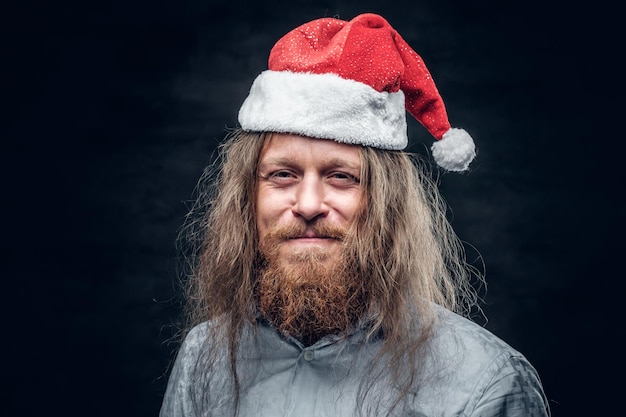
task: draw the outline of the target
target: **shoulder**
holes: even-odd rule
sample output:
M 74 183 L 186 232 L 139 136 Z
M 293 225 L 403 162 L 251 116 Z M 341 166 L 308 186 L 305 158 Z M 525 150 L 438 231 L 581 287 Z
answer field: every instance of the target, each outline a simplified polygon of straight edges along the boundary
M 161 406 L 160 417 L 179 417 L 196 416 L 195 412 L 193 408 L 193 398 L 197 396 L 195 384 L 195 369 L 201 355 L 211 327 L 209 322 L 204 322 L 193 327 L 185 336 L 178 350 L 177 355 L 170 374 L 164 398 Z
M 439 321 L 435 328 L 433 338 L 433 347 L 441 364 L 445 364 L 444 380 L 461 388 L 458 392 L 465 392 L 470 395 L 462 399 L 466 415 L 497 416 L 547 416 L 547 403 L 537 371 L 524 355 L 488 330 L 469 320 L 442 308 L 439 314 Z
M 209 333 L 211 326 L 211 322 L 206 321 L 192 327 L 185 336 L 181 346 L 181 350 L 186 350 L 193 349 L 201 345 L 206 339 Z
M 487 329 L 468 319 L 450 311 L 442 308 L 438 308 L 438 320 L 433 332 L 436 343 L 439 343 L 452 349 L 461 349 L 474 357 L 474 359 L 487 359 L 502 355 L 507 356 L 522 356 L 522 354 L 500 338 Z
M 445 309 L 439 309 L 437 322 L 432 333 L 432 342 L 433 350 L 444 363 L 455 364 L 456 368 L 477 375 L 501 371 L 503 367 L 512 366 L 517 363 L 526 363 L 530 366 L 524 355 L 487 329 L 466 318 Z
M 203 322 L 190 329 L 185 336 L 178 350 L 172 374 L 178 373 L 180 377 L 189 375 L 192 367 L 196 362 L 208 338 L 211 325 L 209 322 Z

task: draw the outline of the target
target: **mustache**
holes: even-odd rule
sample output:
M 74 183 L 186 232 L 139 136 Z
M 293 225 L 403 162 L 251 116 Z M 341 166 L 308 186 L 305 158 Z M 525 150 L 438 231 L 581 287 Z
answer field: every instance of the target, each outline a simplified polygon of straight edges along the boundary
M 343 227 L 325 222 L 317 222 L 313 224 L 308 224 L 303 221 L 295 221 L 289 224 L 277 225 L 268 231 L 267 238 L 274 240 L 285 240 L 298 238 L 308 236 L 313 237 L 337 239 L 335 240 L 343 241 L 347 233 L 347 229 Z

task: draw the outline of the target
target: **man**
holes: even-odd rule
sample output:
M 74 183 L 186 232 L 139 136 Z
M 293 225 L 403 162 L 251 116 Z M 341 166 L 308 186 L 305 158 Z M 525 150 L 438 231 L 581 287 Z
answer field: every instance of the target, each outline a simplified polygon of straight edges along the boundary
M 366 13 L 348 21 L 326 18 L 303 24 L 279 40 L 270 53 L 269 69 L 258 76 L 238 115 L 242 127 L 232 133 L 221 148 L 222 164 L 218 177 L 207 176 L 186 230 L 192 249 L 188 286 L 189 330 L 173 367 L 161 411 L 161 417 L 204 416 L 544 416 L 549 413 L 539 377 L 524 356 L 484 329 L 461 316 L 477 305 L 470 281 L 474 271 L 464 263 L 462 246 L 448 224 L 441 198 L 416 159 L 402 150 L 407 144 L 405 111 L 409 111 L 438 140 L 432 148 L 435 161 L 446 170 L 465 171 L 475 154 L 474 143 L 465 130 L 450 128 L 443 102 L 422 60 L 381 16 Z

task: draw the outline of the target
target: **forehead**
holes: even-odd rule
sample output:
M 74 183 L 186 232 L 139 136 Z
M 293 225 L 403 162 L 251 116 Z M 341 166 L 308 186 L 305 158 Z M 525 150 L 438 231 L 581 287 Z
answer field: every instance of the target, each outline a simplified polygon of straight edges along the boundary
M 318 139 L 288 134 L 273 134 L 266 142 L 261 152 L 259 161 L 261 165 L 271 163 L 292 162 L 340 165 L 355 169 L 360 169 L 361 165 L 361 160 L 358 146 L 335 142 L 334 140 Z

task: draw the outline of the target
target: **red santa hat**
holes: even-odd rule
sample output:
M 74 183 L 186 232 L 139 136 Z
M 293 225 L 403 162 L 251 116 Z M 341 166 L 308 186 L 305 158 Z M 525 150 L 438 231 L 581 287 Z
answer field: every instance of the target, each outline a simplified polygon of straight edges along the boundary
M 362 14 L 349 21 L 332 18 L 318 19 L 297 27 L 279 40 L 271 50 L 267 69 L 256 78 L 239 112 L 239 122 L 243 130 L 289 133 L 341 142 L 394 150 L 404 149 L 408 143 L 407 134 L 406 110 L 421 123 L 436 140 L 431 148 L 433 157 L 439 166 L 451 171 L 465 171 L 476 154 L 473 139 L 464 129 L 451 128 L 443 101 L 423 60 L 381 16 L 374 14 Z

